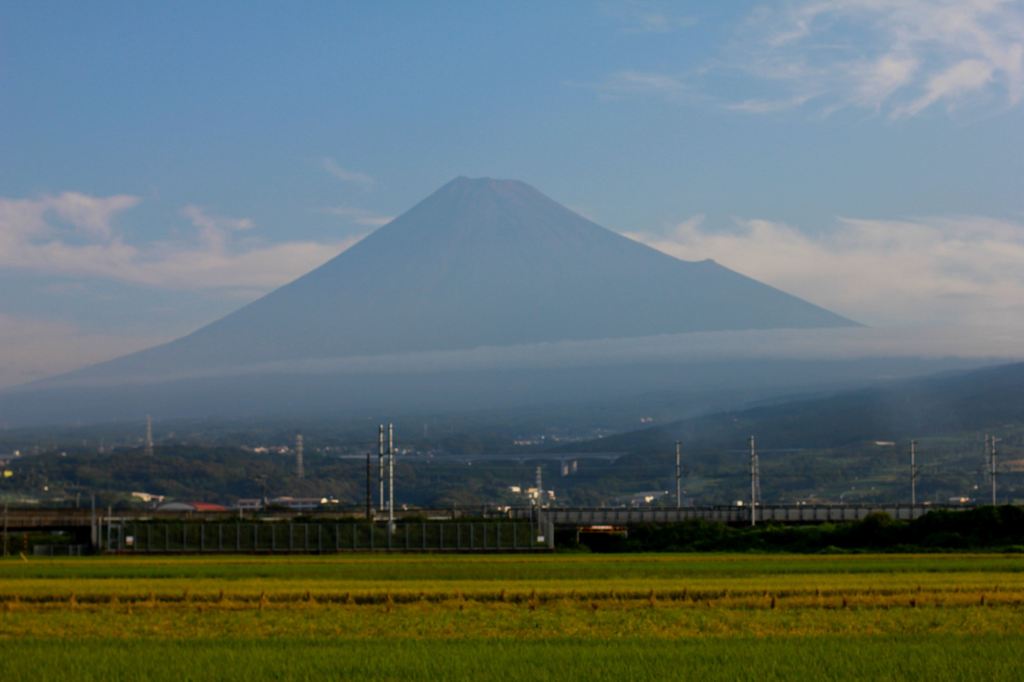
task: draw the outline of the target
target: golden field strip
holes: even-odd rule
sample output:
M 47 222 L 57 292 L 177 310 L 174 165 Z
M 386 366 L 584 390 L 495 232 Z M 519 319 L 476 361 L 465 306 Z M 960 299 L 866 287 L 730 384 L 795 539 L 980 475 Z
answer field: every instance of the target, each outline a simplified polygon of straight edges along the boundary
M 371 555 L 320 557 L 117 557 L 0 561 L 0 648 L 52 657 L 54 680 L 67 672 L 62 656 L 109 654 L 96 665 L 115 660 L 130 641 L 174 657 L 174 645 L 202 645 L 209 656 L 206 673 L 225 679 L 218 654 L 247 647 L 282 679 L 307 679 L 286 665 L 288 647 L 314 647 L 308 677 L 331 669 L 331 646 L 357 658 L 392 641 L 409 656 L 393 660 L 395 678 L 470 677 L 492 673 L 460 663 L 451 669 L 425 668 L 414 642 L 451 648 L 451 656 L 479 657 L 482 650 L 517 661 L 535 649 L 551 654 L 529 664 L 534 673 L 555 675 L 549 661 L 562 660 L 559 676 L 576 675 L 573 660 L 603 653 L 611 642 L 622 649 L 602 673 L 658 679 L 670 665 L 692 665 L 691 673 L 741 679 L 740 669 L 714 667 L 721 657 L 740 660 L 750 651 L 798 674 L 801 649 L 821 651 L 824 676 L 860 669 L 864 677 L 877 677 L 879 661 L 891 652 L 893 669 L 937 675 L 970 659 L 956 675 L 968 679 L 981 665 L 991 679 L 1013 679 L 1006 652 L 1024 643 L 1024 556 L 1018 555 L 674 555 L 415 556 Z M 127 679 L 166 679 L 142 675 L 128 659 L 104 672 Z M 616 669 L 634 652 L 648 651 L 633 669 Z M 17 673 L 14 664 L 0 655 L 0 673 Z M 69 635 L 87 654 L 66 648 Z M 678 646 L 694 647 L 705 641 L 690 658 Z M 171 660 L 165 674 L 186 671 Z M 377 677 L 372 667 L 350 677 Z
M 957 632 L 1024 633 L 1024 558 L 1016 555 L 867 555 L 845 556 L 683 555 L 424 557 L 365 555 L 340 558 L 112 558 L 11 561 L 0 563 L 0 637 L 46 636 L 74 621 L 81 636 L 146 636 L 152 628 L 134 628 L 133 622 L 187 621 L 188 628 L 174 628 L 173 636 L 213 636 L 262 630 L 337 633 L 400 637 L 427 631 L 446 636 L 503 636 L 515 631 L 529 636 L 600 631 L 621 626 L 660 637 L 734 633 L 898 632 L 902 628 Z

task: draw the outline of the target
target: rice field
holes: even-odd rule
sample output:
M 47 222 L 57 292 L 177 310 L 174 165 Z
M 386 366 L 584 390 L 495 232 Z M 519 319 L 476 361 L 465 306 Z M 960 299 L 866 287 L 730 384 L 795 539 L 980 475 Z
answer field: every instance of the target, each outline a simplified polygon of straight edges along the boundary
M 707 679 L 908 679 L 925 675 L 946 679 L 1019 679 L 1019 670 L 1011 653 L 1024 644 L 1024 556 L 1018 555 L 655 555 L 434 556 L 360 555 L 321 557 L 118 557 L 0 561 L 0 675 L 4 680 L 347 679 L 658 679 L 688 677 Z

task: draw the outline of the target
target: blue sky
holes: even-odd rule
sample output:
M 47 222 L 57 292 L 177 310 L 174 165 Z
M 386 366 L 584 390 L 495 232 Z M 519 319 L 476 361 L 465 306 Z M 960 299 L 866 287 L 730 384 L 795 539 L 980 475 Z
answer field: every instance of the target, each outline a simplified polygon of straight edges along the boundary
M 830 3 L 476 2 L 142 3 L 0 2 L 0 342 L 0 386 L 94 361 L 188 332 L 321 263 L 457 175 L 519 178 L 600 223 L 684 258 L 710 258 L 873 325 L 1005 321 L 1024 313 L 1024 6 L 1018 1 L 839 0 Z

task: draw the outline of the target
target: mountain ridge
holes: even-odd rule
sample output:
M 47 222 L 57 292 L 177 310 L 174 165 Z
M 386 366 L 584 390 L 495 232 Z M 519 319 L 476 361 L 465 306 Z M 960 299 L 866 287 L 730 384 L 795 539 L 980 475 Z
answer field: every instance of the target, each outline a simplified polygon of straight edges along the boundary
M 942 435 L 973 430 L 998 432 L 1008 425 L 1017 425 L 1024 421 L 1024 361 L 966 370 L 957 370 L 888 382 L 861 388 L 827 392 L 785 400 L 776 398 L 762 405 L 692 417 L 563 447 L 563 451 L 586 451 L 595 449 L 639 455 L 656 452 L 669 453 L 677 441 L 682 441 L 685 447 L 703 450 L 736 446 L 752 434 L 767 448 L 819 448 L 840 447 L 874 441 L 904 441 L 917 437 Z

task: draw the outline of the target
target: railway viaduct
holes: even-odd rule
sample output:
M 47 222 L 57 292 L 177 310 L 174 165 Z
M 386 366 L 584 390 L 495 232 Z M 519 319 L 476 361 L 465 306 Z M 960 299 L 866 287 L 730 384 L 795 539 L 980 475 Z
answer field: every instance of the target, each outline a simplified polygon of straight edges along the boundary
M 625 526 L 650 523 L 675 523 L 692 520 L 702 520 L 737 525 L 750 525 L 752 515 L 750 506 L 722 506 L 692 507 L 545 507 L 539 511 L 545 521 L 561 526 L 607 524 Z M 138 511 L 92 512 L 87 509 L 35 509 L 7 509 L 0 521 L 8 532 L 88 529 L 99 523 L 115 519 L 119 522 L 230 522 L 239 517 L 238 512 L 182 512 Z M 877 504 L 869 505 L 758 505 L 753 514 L 757 523 L 787 524 L 805 524 L 858 521 L 873 513 L 884 513 L 897 520 L 913 520 L 930 511 L 941 509 L 964 510 L 967 506 Z M 501 509 L 490 508 L 464 509 L 409 510 L 396 513 L 396 519 L 462 520 L 483 519 L 528 520 L 537 516 L 537 509 L 529 507 Z M 269 511 L 254 515 L 246 514 L 246 520 L 287 521 L 300 518 L 304 521 L 319 520 L 342 520 L 349 521 L 366 518 L 362 510 L 347 510 L 339 512 L 309 512 Z

